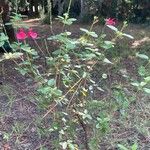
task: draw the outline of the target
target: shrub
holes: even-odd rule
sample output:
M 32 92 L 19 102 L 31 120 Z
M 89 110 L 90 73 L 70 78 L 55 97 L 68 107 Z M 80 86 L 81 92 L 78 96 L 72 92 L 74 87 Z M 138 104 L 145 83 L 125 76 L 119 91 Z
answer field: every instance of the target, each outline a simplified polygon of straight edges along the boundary
M 111 67 L 114 63 L 105 56 L 105 50 L 113 48 L 117 39 L 120 38 L 127 37 L 133 40 L 133 37 L 123 32 L 124 29 L 127 25 L 126 21 L 120 31 L 114 26 L 116 22 L 112 19 L 107 19 L 105 26 L 114 31 L 115 37 L 110 41 L 104 39 L 104 33 L 99 35 L 93 31 L 93 26 L 98 22 L 98 18 L 95 16 L 90 29 L 86 29 L 80 28 L 80 30 L 83 34 L 78 38 L 73 38 L 70 31 L 65 31 L 56 35 L 50 36 L 47 40 L 57 43 L 58 47 L 53 52 L 49 52 L 43 56 L 45 61 L 40 65 L 36 63 L 41 59 L 38 51 L 31 47 L 26 42 L 26 38 L 30 38 L 34 40 L 36 44 L 39 44 L 35 41 L 38 36 L 37 33 L 30 29 L 27 33 L 22 28 L 17 34 L 19 42 L 11 45 L 14 53 L 6 53 L 1 60 L 10 59 L 14 60 L 17 65 L 17 70 L 23 75 L 29 76 L 37 85 L 35 98 L 39 108 L 44 113 L 38 120 L 37 127 L 40 137 L 54 135 L 52 139 L 52 147 L 56 149 L 85 149 L 98 150 L 100 141 L 109 133 L 112 114 L 116 109 L 114 107 L 114 103 L 106 103 L 95 97 L 94 95 L 97 91 L 108 92 L 106 87 L 102 87 L 101 82 L 97 82 L 94 77 L 94 71 L 98 68 L 105 68 L 101 75 L 99 80 L 105 82 L 107 79 L 107 75 L 105 72 L 110 65 Z M 125 116 L 126 115 L 125 111 L 128 107 L 130 103 L 125 94 L 119 87 L 115 87 L 114 92 L 114 98 L 121 114 Z M 72 24 L 75 20 L 74 18 L 69 18 L 68 12 L 62 16 L 58 16 L 58 20 L 63 24 L 63 29 L 67 26 Z M 146 77 L 142 83 L 132 83 L 133 86 L 139 87 L 141 84 L 145 86 L 149 81 L 149 77 Z M 1 44 L 4 50 L 3 43 L 8 40 L 2 34 L 1 39 Z M 149 59 L 146 55 L 138 54 L 136 56 L 145 59 Z M 141 88 L 146 92 L 149 93 L 148 87 Z M 50 120 L 52 121 L 48 124 L 44 125 L 44 122 Z M 38 46 L 40 51 L 44 54 L 45 52 Z M 81 142 L 78 135 L 82 135 Z M 17 57 L 20 61 L 16 62 Z M 43 69 L 41 70 L 41 65 Z

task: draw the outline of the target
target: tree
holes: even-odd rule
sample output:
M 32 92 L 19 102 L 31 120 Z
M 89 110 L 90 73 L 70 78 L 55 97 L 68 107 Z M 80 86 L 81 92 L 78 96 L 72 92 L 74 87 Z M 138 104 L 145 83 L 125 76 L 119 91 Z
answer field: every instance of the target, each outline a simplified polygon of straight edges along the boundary
M 15 41 L 15 37 L 14 30 L 12 26 L 13 25 L 7 25 L 5 24 L 10 23 L 10 12 L 9 1 L 7 0 L 0 0 L 0 9 L 2 14 L 1 18 L 2 16 L 1 20 L 2 18 L 3 23 L 7 33 L 6 34 L 8 35 L 9 39 L 10 43 L 11 42 Z

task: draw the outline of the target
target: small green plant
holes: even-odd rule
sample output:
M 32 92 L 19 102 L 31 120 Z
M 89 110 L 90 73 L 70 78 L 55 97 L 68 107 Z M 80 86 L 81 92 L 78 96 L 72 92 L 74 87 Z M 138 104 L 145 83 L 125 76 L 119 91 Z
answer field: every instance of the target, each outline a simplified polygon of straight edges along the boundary
M 13 134 L 8 133 L 4 132 L 6 133 L 3 133 L 3 139 L 7 141 L 7 143 L 10 139 L 12 135 Z
M 118 144 L 119 149 L 122 150 L 137 150 L 138 148 L 138 147 L 137 143 L 136 143 L 132 145 L 129 149 L 124 146 L 120 144 Z
M 138 69 L 138 73 L 140 77 L 140 81 L 137 81 L 131 82 L 131 86 L 132 85 L 137 88 L 138 91 L 142 91 L 149 95 L 150 93 L 150 73 L 149 69 L 150 59 L 147 55 L 138 53 L 137 52 L 136 57 L 137 57 L 142 59 L 143 61 L 139 67 Z

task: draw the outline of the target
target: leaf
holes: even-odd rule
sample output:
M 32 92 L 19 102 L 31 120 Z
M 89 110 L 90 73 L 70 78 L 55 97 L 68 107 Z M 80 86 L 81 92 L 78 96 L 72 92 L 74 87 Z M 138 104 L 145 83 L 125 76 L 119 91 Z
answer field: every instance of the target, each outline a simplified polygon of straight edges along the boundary
M 62 91 L 56 88 L 55 87 L 52 91 L 52 93 L 56 96 L 62 96 Z
M 84 54 L 87 59 L 90 60 L 93 58 L 97 57 L 95 56 L 97 55 L 91 53 L 89 54 Z
M 19 58 L 23 56 L 23 53 L 17 52 L 13 53 L 4 53 L 4 54 L 3 58 L 6 59 L 15 59 Z
M 137 82 L 132 82 L 131 85 L 138 87 L 141 85 Z
M 146 88 L 143 88 L 144 91 L 148 94 L 150 94 L 150 89 Z
M 108 64 L 113 64 L 111 61 L 106 58 L 102 61 Z
M 142 87 L 146 85 L 148 83 L 145 82 L 141 82 L 140 85 Z
M 87 76 L 87 72 L 83 72 L 82 78 L 86 78 Z
M 32 55 L 37 55 L 37 51 L 33 49 L 27 45 L 22 45 L 21 48 L 22 50 Z
M 87 30 L 88 29 L 80 28 L 80 30 L 86 33 L 90 32 Z
M 5 41 L 7 41 L 9 39 L 8 36 L 7 37 L 4 33 L 0 33 L 0 42 Z
M 4 61 L 4 59 L 0 58 L 0 62 Z
M 62 142 L 64 143 L 60 143 L 60 144 L 64 150 L 68 149 L 67 148 L 68 143 L 66 142 Z
M 134 37 L 128 34 L 123 33 L 122 35 L 123 35 L 131 39 L 134 39 Z
M 5 25 L 12 25 L 12 23 L 10 21 L 9 23 L 5 23 Z
M 145 76 L 146 74 L 146 70 L 144 66 L 140 66 L 138 69 L 138 72 L 140 76 Z
M 118 144 L 119 149 L 122 150 L 128 150 L 126 147 L 120 144 Z
M 99 37 L 98 36 L 95 32 L 90 32 L 89 30 L 82 28 L 80 28 L 80 30 L 91 36 L 95 38 Z
M 138 147 L 137 143 L 136 143 L 132 145 L 131 150 L 137 150 L 138 148 Z
M 95 87 L 100 91 L 105 92 L 101 87 Z
M 4 44 L 4 41 L 0 41 L 0 46 L 1 48 Z
M 149 76 L 143 79 L 147 82 L 150 82 L 150 76 Z
M 90 35 L 93 37 L 97 38 L 99 36 L 94 32 L 89 32 L 89 36 Z
M 70 150 L 76 150 L 75 146 L 71 143 L 70 142 L 68 146 Z
M 55 79 L 51 79 L 49 80 L 48 81 L 48 85 L 50 86 L 54 86 L 56 83 Z
M 67 19 L 66 23 L 67 25 L 71 25 L 72 23 L 76 21 L 76 19 L 74 18 L 70 18 L 68 19 Z
M 14 68 L 20 72 L 20 74 L 24 76 L 25 75 L 28 73 L 28 70 L 24 68 L 25 69 Z
M 148 60 L 149 58 L 147 55 L 143 54 L 136 53 L 136 57 L 140 57 L 139 58 Z
M 117 28 L 111 25 L 108 25 L 106 26 L 113 30 L 117 32 L 119 30 Z
M 107 79 L 107 74 L 103 73 L 102 76 L 103 79 Z
M 113 45 L 116 43 L 109 41 L 104 41 L 104 42 L 101 46 L 102 48 L 109 49 L 115 46 Z

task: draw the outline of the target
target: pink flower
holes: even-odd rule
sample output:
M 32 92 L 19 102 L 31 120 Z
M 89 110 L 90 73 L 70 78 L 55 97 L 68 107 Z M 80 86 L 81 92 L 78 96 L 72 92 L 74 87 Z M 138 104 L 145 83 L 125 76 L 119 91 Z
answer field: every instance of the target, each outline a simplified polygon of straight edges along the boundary
M 30 28 L 27 34 L 29 38 L 30 36 L 32 39 L 36 39 L 38 35 L 37 33 L 32 30 L 32 28 Z
M 116 19 L 114 18 L 110 18 L 106 19 L 106 25 L 110 25 L 114 26 L 116 23 Z
M 16 36 L 18 40 L 24 40 L 28 37 L 27 36 L 25 32 L 24 29 L 20 29 L 19 32 L 16 33 Z

